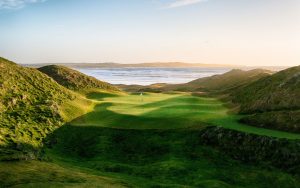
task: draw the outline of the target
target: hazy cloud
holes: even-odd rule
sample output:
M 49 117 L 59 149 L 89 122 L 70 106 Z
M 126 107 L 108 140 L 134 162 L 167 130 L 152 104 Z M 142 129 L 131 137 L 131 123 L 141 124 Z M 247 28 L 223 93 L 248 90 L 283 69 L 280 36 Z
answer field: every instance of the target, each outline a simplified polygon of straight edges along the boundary
M 37 3 L 47 1 L 45 0 L 0 0 L 0 9 L 16 9 L 23 8 L 26 4 Z
M 209 0 L 177 0 L 175 1 L 170 3 L 164 8 L 175 8 L 185 6 L 191 5 L 207 1 Z

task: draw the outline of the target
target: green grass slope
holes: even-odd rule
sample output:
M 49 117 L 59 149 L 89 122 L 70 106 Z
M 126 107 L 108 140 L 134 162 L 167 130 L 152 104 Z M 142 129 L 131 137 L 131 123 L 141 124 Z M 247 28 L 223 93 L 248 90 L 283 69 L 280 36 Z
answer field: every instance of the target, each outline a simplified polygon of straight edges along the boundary
M 0 141 L 0 160 L 8 160 L 32 157 L 34 158 L 37 151 L 36 149 L 40 147 L 44 138 L 50 133 L 60 126 L 66 120 L 70 113 L 63 106 L 67 104 L 71 104 L 71 101 L 83 102 L 79 95 L 77 95 L 58 84 L 51 78 L 36 69 L 23 67 L 3 58 L 0 58 Z M 78 108 L 77 116 L 81 115 L 80 109 Z M 61 116 L 64 112 L 65 117 Z
M 248 83 L 255 81 L 260 78 L 267 76 L 267 75 L 271 74 L 271 72 L 266 70 L 261 69 L 257 69 L 246 71 L 241 70 L 237 69 L 235 69 L 220 75 L 216 75 L 209 77 L 202 78 L 189 82 L 185 84 L 177 85 L 175 90 L 188 91 L 211 91 L 209 92 L 217 91 L 221 91 L 234 88 L 242 85 Z M 170 86 L 170 88 L 174 87 L 175 86 Z
M 240 112 L 246 114 L 253 114 L 246 117 L 241 121 L 257 126 L 277 129 L 295 132 L 300 132 L 300 66 L 297 66 L 284 70 L 272 75 L 262 78 L 231 93 L 232 101 L 240 105 Z
M 69 89 L 76 91 L 85 92 L 95 89 L 114 91 L 119 91 L 117 88 L 105 82 L 97 80 L 97 79 L 79 72 L 79 71 L 74 70 L 63 66 L 53 65 L 48 65 L 50 66 L 45 66 L 38 69 L 40 71 L 46 74 L 50 77 L 54 79 L 56 82 Z

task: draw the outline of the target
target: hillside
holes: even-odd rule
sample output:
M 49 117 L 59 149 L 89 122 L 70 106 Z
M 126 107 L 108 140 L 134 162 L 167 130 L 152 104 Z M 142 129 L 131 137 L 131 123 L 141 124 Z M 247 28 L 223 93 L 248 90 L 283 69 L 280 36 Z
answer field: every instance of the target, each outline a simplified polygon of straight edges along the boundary
M 54 79 L 56 82 L 65 87 L 72 90 L 86 92 L 87 89 L 98 89 L 114 91 L 118 91 L 118 89 L 108 83 L 100 81 L 93 77 L 89 76 L 86 75 L 77 71 L 63 66 L 53 65 L 48 65 L 50 66 L 46 66 L 39 68 L 38 69 L 38 70 L 46 74 L 50 77 Z
M 136 91 L 159 92 L 177 91 L 190 92 L 227 92 L 232 89 L 234 89 L 262 78 L 272 74 L 272 72 L 268 70 L 260 69 L 255 69 L 247 71 L 242 70 L 238 69 L 235 69 L 223 74 L 206 77 L 197 79 L 187 83 L 181 84 L 153 84 L 148 86 L 130 85 L 119 85 L 118 87 L 126 91 L 132 92 Z
M 216 75 L 211 77 L 205 78 L 201 78 L 193 81 L 186 84 L 188 87 L 197 88 L 197 90 L 202 90 L 200 89 L 211 91 L 224 90 L 234 88 L 241 85 L 249 83 L 253 81 L 271 74 L 271 72 L 267 70 L 260 69 L 256 69 L 247 71 L 239 70 L 240 69 L 235 69 L 221 75 Z
M 248 71 L 245 71 L 237 69 L 234 69 L 226 73 L 219 75 L 214 75 L 214 76 L 197 79 L 193 81 L 183 84 L 167 86 L 164 88 L 168 90 L 170 89 L 182 91 L 211 91 L 209 92 L 216 91 L 221 91 L 237 87 L 247 83 L 249 83 L 258 79 L 266 76 L 270 74 L 271 74 L 271 72 L 266 70 L 260 69 L 256 69 Z
M 246 113 L 249 112 L 260 112 L 277 110 L 288 109 L 298 109 L 300 106 L 300 66 L 290 68 L 279 72 L 264 78 L 260 79 L 235 93 L 234 101 L 240 103 L 241 103 L 241 111 Z
M 281 71 L 277 73 L 260 79 L 238 90 L 231 93 L 232 101 L 235 103 L 240 105 L 240 112 L 244 114 L 253 114 L 250 116 L 248 116 L 241 120 L 244 122 L 257 126 L 265 127 L 296 132 L 300 132 L 300 66 L 297 66 Z
M 68 103 L 68 101 L 78 99 L 77 95 L 58 84 L 52 79 L 46 75 L 35 69 L 29 68 L 25 68 L 3 58 L 0 58 L 0 141 L 0 160 L 6 160 L 35 157 L 36 152 L 38 152 L 37 148 L 41 146 L 43 138 L 60 126 L 64 120 L 62 114 L 68 114 L 68 112 L 64 112 L 65 107 L 62 106 Z

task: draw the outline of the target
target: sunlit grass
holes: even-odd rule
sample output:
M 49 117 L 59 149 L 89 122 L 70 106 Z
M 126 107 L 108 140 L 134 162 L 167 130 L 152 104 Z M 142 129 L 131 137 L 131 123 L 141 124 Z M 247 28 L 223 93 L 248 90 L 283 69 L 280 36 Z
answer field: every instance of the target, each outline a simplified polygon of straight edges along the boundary
M 286 132 L 266 129 L 249 126 L 238 122 L 241 116 L 228 113 L 229 109 L 220 100 L 213 98 L 192 96 L 188 93 L 167 94 L 149 93 L 124 95 L 113 95 L 105 93 L 94 93 L 89 96 L 95 101 L 98 101 L 93 110 L 89 113 L 71 122 L 72 125 L 76 125 L 85 126 L 85 125 L 94 126 L 118 128 L 141 129 L 168 129 L 194 127 L 204 127 L 210 125 L 214 125 L 245 132 L 282 138 L 300 139 L 300 135 Z

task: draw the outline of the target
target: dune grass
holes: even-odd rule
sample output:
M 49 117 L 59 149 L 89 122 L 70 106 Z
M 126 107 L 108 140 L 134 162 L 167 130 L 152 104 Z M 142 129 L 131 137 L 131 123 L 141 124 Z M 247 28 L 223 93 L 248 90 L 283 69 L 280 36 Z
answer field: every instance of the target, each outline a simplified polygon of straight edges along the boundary
M 70 124 L 80 126 L 93 126 L 117 128 L 128 129 L 169 129 L 176 128 L 199 127 L 204 127 L 208 125 L 214 125 L 245 132 L 281 138 L 300 139 L 300 134 L 296 134 L 280 131 L 273 130 L 254 127 L 243 124 L 238 121 L 242 116 L 227 113 L 229 109 L 224 106 L 224 103 L 217 99 L 213 98 L 193 96 L 187 93 L 165 94 L 150 93 L 125 95 L 117 95 L 97 93 L 93 93 L 89 95 L 89 97 L 98 101 L 93 111 L 72 121 Z
M 86 90 L 93 89 L 100 89 L 108 91 L 119 91 L 119 89 L 108 83 L 98 80 L 95 78 L 84 74 L 78 71 L 69 68 L 64 66 L 54 65 L 48 65 L 50 66 L 46 66 L 38 68 L 38 70 L 42 72 L 52 78 L 58 83 L 63 86 L 71 90 L 79 92 L 85 92 Z

